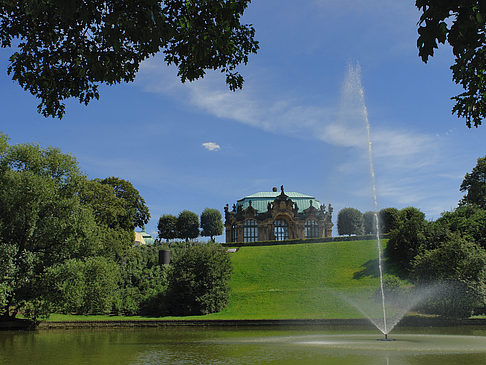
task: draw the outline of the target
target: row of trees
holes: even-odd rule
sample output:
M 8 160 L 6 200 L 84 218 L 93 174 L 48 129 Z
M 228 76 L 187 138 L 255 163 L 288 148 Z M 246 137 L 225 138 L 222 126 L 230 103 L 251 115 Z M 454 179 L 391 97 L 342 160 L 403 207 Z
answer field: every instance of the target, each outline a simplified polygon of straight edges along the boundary
M 134 227 L 141 227 L 148 222 L 150 215 L 144 200 L 130 182 L 114 177 L 90 180 L 80 170 L 74 157 L 62 153 L 56 148 L 43 148 L 34 144 L 10 145 L 7 135 L 0 134 L 0 319 L 10 319 L 21 313 L 34 320 L 55 311 L 88 314 L 94 313 L 155 314 L 205 313 L 220 309 L 227 301 L 229 276 L 231 272 L 228 255 L 223 248 L 215 245 L 186 245 L 173 249 L 172 265 L 168 268 L 158 265 L 158 247 L 134 247 Z M 173 298 L 184 297 L 184 310 L 179 309 Z
M 182 211 L 177 217 L 173 215 L 167 214 L 160 217 L 158 224 L 158 235 L 159 239 L 164 239 L 168 242 L 174 239 L 183 239 L 187 241 L 199 237 L 199 235 L 209 237 L 213 243 L 214 241 L 214 236 L 221 235 L 223 232 L 223 227 L 222 216 L 219 210 L 210 208 L 206 208 L 202 213 L 199 222 L 199 218 L 196 213 L 186 210 Z
M 466 175 L 460 188 L 465 194 L 455 210 L 443 213 L 441 217 L 434 221 L 427 221 L 424 214 L 416 208 L 410 207 L 400 210 L 397 227 L 390 232 L 390 237 L 385 253 L 390 264 L 394 265 L 402 276 L 421 286 L 435 286 L 437 295 L 426 303 L 426 309 L 431 312 L 448 316 L 467 317 L 474 313 L 484 313 L 486 309 L 486 157 L 480 158 L 472 171 Z
M 377 223 L 376 219 L 378 216 L 378 228 L 381 233 L 387 233 L 396 228 L 399 216 L 399 211 L 395 208 L 387 208 L 380 210 L 376 215 L 373 211 L 368 211 L 363 214 L 358 209 L 352 208 L 344 208 L 339 211 L 337 223 L 338 231 L 338 235 L 351 235 L 376 234 Z

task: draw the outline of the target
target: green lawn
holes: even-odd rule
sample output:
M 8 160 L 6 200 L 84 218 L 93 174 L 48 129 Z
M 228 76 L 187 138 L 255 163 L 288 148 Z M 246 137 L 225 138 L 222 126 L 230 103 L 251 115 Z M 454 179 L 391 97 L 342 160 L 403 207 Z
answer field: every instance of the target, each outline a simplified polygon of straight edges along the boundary
M 209 319 L 285 319 L 334 318 L 358 318 L 363 317 L 352 305 L 348 304 L 349 299 L 370 302 L 369 299 L 379 287 L 376 241 L 355 241 L 353 242 L 338 242 L 256 247 L 243 247 L 237 252 L 231 254 L 234 270 L 231 283 L 232 291 L 230 302 L 227 308 L 222 312 L 206 316 Z
M 222 312 L 204 316 L 184 317 L 186 319 L 307 319 L 332 318 L 363 318 L 362 314 L 351 305 L 350 301 L 366 301 L 362 305 L 379 310 L 381 305 L 372 297 L 379 287 L 376 241 L 354 241 L 352 242 L 335 242 L 256 247 L 242 247 L 237 253 L 230 253 L 234 269 L 231 282 L 232 291 L 228 307 Z M 67 316 L 53 315 L 50 320 L 84 320 L 151 319 L 143 317 L 81 316 Z

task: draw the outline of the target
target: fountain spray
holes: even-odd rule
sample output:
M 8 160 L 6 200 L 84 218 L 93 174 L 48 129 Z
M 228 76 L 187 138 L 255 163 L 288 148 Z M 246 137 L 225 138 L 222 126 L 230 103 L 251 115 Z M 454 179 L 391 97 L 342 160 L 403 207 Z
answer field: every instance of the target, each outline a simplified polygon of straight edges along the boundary
M 359 87 L 359 92 L 361 101 L 363 117 L 366 126 L 368 146 L 368 155 L 372 189 L 372 193 L 374 208 L 375 227 L 378 253 L 380 286 L 383 315 L 384 326 L 382 331 L 384 335 L 384 340 L 388 340 L 387 318 L 386 314 L 385 297 L 383 279 L 383 271 L 382 252 L 378 216 L 377 212 L 378 208 L 376 188 L 374 164 L 373 163 L 373 151 L 368 113 L 364 96 L 364 90 L 360 82 Z M 356 72 L 360 77 L 360 67 L 358 63 L 356 66 Z

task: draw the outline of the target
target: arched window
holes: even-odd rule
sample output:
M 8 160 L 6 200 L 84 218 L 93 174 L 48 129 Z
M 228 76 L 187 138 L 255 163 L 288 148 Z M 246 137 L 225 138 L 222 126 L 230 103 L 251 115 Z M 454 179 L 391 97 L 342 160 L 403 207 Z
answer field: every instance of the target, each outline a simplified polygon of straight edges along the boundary
M 319 237 L 318 223 L 314 220 L 306 220 L 305 223 L 305 238 L 315 238 Z
M 231 242 L 237 242 L 237 225 L 232 225 L 231 232 Z
M 252 219 L 251 219 L 244 222 L 244 236 L 243 238 L 244 242 L 254 242 L 258 240 L 258 228 L 256 220 Z
M 285 240 L 289 238 L 288 231 L 288 225 L 286 221 L 282 220 L 275 220 L 274 223 L 274 229 L 275 239 L 279 241 L 281 240 Z

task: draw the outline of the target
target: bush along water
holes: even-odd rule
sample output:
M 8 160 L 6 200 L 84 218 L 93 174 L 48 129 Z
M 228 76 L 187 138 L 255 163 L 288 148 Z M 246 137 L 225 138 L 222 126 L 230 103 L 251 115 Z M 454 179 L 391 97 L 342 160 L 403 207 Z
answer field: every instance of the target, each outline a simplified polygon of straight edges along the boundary
M 49 269 L 45 279 L 52 290 L 45 300 L 51 312 L 71 314 L 105 314 L 162 316 L 167 315 L 192 315 L 207 314 L 220 311 L 227 305 L 230 291 L 229 283 L 232 269 L 229 255 L 224 248 L 216 244 L 194 243 L 184 243 L 172 246 L 172 259 L 170 265 L 160 265 L 159 260 L 160 246 L 137 246 L 128 252 L 126 257 L 118 263 L 103 257 L 93 257 L 86 259 L 72 259 Z
M 173 315 L 194 315 L 207 314 L 221 311 L 228 304 L 230 288 L 229 284 L 232 270 L 231 261 L 226 249 L 217 244 L 194 244 L 178 250 L 171 264 L 171 268 L 168 275 L 168 288 L 166 297 L 167 313 Z

